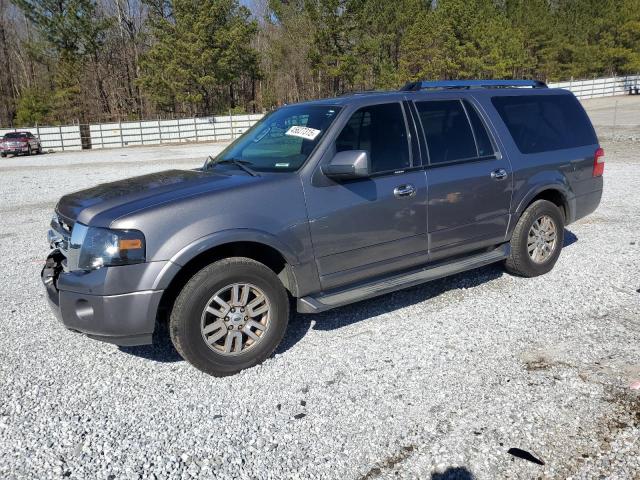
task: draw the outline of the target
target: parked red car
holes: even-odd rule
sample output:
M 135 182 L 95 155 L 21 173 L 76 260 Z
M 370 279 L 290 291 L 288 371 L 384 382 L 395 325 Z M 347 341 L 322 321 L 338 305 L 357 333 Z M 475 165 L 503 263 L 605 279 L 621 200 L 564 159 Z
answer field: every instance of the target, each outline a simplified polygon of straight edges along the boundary
M 30 155 L 34 152 L 40 154 L 43 152 L 41 141 L 29 131 L 17 131 L 5 134 L 0 143 L 0 156 L 5 157 L 9 154 L 21 154 L 19 153 Z

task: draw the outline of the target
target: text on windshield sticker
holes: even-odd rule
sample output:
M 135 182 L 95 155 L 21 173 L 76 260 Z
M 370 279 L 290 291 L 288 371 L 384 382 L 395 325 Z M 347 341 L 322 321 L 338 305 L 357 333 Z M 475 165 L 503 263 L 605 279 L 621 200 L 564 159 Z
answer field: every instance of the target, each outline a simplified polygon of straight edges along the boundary
M 321 130 L 314 129 L 309 127 L 299 126 L 292 126 L 286 133 L 286 135 L 299 137 L 308 140 L 313 140 L 320 134 Z

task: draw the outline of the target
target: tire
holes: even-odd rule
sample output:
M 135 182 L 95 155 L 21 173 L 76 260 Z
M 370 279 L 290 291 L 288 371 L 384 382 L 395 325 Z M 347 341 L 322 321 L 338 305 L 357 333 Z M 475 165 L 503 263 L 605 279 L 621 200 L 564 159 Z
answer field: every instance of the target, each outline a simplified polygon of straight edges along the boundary
M 2 158 L 6 158 L 7 154 L 3 153 L 1 154 L 0 154 Z
M 176 299 L 169 321 L 170 337 L 178 353 L 186 360 L 201 371 L 214 376 L 228 376 L 261 363 L 271 355 L 284 336 L 289 318 L 289 300 L 287 292 L 279 279 L 273 271 L 259 262 L 243 257 L 232 257 L 211 264 L 201 270 L 188 281 Z M 244 304 L 243 313 L 223 313 L 226 309 L 214 300 L 215 295 L 226 300 L 227 307 L 231 307 L 233 298 L 225 297 L 226 293 L 232 294 L 228 287 L 240 283 L 237 297 L 248 298 Z M 205 340 L 207 327 L 212 328 L 216 322 L 225 322 L 226 326 L 210 332 L 209 341 L 219 335 L 225 335 L 210 345 Z M 266 301 L 255 308 L 251 307 L 252 302 L 258 300 L 258 293 L 262 293 Z M 265 304 L 268 308 L 267 312 L 253 317 L 252 313 L 261 310 Z M 252 328 L 257 341 L 250 338 L 244 331 Z M 228 337 L 234 337 L 230 339 L 231 353 L 219 350 L 227 347 Z M 262 331 L 249 325 L 266 323 Z M 213 315 L 207 307 L 212 305 L 219 315 Z M 238 334 L 243 339 L 238 352 Z M 244 288 L 250 288 L 246 297 Z M 236 305 L 242 305 L 241 299 Z
M 30 156 L 32 155 L 32 149 L 30 145 L 28 147 L 27 154 L 25 155 Z
M 538 200 L 531 204 L 521 216 L 514 230 L 511 240 L 511 250 L 510 255 L 505 262 L 505 267 L 508 272 L 523 277 L 533 277 L 542 275 L 552 270 L 561 252 L 564 240 L 564 216 L 560 209 L 554 203 L 544 200 Z M 536 262 L 534 258 L 538 252 L 546 251 L 546 247 L 542 247 L 530 254 L 530 242 L 538 242 L 533 231 L 533 238 L 530 234 L 535 223 L 540 220 L 547 226 L 546 231 L 554 230 L 555 234 L 555 241 L 550 251 L 543 258 L 538 257 Z M 550 236 L 543 233 L 542 243 L 548 244 Z M 553 225 L 545 222 L 544 218 L 549 218 Z

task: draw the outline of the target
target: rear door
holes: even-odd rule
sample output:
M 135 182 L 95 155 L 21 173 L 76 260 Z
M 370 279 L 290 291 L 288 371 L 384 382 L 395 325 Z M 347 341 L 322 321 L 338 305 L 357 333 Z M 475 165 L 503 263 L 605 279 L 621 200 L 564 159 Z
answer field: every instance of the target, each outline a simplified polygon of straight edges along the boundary
M 512 170 L 509 161 L 500 153 L 484 118 L 477 106 L 472 101 L 452 96 L 431 100 L 419 100 L 414 103 L 426 141 L 429 159 L 427 169 L 428 195 L 428 234 L 430 259 L 433 260 L 482 248 L 503 242 L 507 231 L 512 190 Z
M 350 150 L 365 150 L 369 153 L 373 173 L 370 178 L 336 182 L 326 178 L 317 168 L 315 181 L 305 188 L 312 240 L 320 279 L 323 289 L 329 289 L 427 262 L 428 258 L 426 235 L 426 179 L 415 144 L 417 135 L 410 133 L 411 121 L 400 100 L 363 106 L 352 113 L 326 153 L 322 161 L 329 161 L 336 152 Z

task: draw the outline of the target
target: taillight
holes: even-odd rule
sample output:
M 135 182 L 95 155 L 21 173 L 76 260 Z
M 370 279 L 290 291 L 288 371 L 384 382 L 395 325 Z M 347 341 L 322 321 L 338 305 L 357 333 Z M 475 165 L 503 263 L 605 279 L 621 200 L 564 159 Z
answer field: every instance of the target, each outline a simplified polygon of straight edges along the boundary
M 598 148 L 595 153 L 594 156 L 593 173 L 593 177 L 597 177 L 602 176 L 604 172 L 605 162 L 604 155 L 606 154 L 602 148 Z

